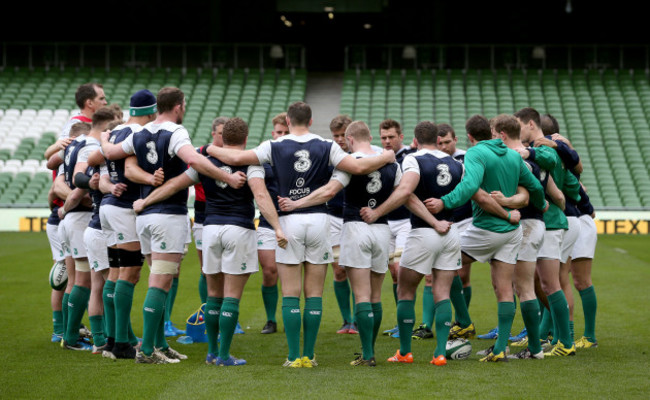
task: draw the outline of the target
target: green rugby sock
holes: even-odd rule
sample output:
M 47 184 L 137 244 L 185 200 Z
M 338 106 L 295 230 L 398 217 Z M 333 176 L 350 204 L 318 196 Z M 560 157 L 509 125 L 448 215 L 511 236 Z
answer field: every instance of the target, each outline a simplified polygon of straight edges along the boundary
M 434 353 L 434 357 L 437 357 L 441 355 L 446 355 L 446 345 L 451 325 L 452 317 L 452 311 L 450 299 L 446 299 L 435 303 L 435 322 L 436 340 L 437 344 Z
M 435 311 L 433 294 L 431 286 L 426 286 L 426 284 L 423 288 L 423 298 L 422 302 L 423 306 L 423 310 L 422 323 L 432 330 L 433 324 Z
M 400 337 L 399 339 L 400 343 L 400 354 L 405 355 L 411 352 L 412 333 L 415 320 L 415 313 L 414 300 L 399 300 L 397 306 L 397 318 Z
M 62 311 L 58 310 L 60 311 L 53 311 L 53 319 L 52 317 L 53 325 L 53 333 L 57 335 L 63 335 L 64 333 L 63 316 Z
M 198 288 L 201 304 L 205 304 L 207 302 L 208 294 L 207 285 L 207 281 L 205 275 L 202 273 L 200 273 L 199 278 Z
M 106 337 L 115 338 L 116 319 L 116 315 L 114 301 L 114 294 L 115 290 L 116 282 L 108 280 L 106 280 L 103 289 L 102 293 L 102 297 L 104 309 L 104 315 L 105 333 Z
M 303 320 L 304 337 L 303 344 L 303 351 L 302 355 L 306 356 L 310 359 L 314 359 L 315 346 L 322 316 L 322 297 L 310 297 L 305 299 L 304 315 Z
M 355 317 L 362 347 L 362 356 L 364 360 L 368 360 L 374 356 L 373 343 L 374 316 L 372 306 L 369 302 L 364 302 L 356 304 L 356 310 Z
M 398 287 L 397 283 L 393 283 L 392 287 L 393 289 L 393 293 L 396 306 L 398 302 L 397 287 Z
M 172 284 L 167 296 L 166 302 L 165 309 L 164 321 L 171 321 L 170 317 L 173 309 L 177 292 L 178 291 L 179 279 L 178 277 L 173 277 Z
M 508 344 L 509 333 L 511 329 L 515 313 L 515 307 L 513 302 L 498 302 L 498 329 L 501 334 L 497 337 L 493 351 L 495 355 L 505 351 Z
M 135 347 L 136 346 L 139 344 L 139 340 L 138 339 L 134 333 L 132 327 L 131 321 L 129 319 L 128 328 L 128 340 L 131 345 Z
M 463 288 L 463 293 L 465 300 L 467 308 L 469 308 L 471 300 L 472 294 L 472 286 L 468 286 Z
M 556 331 L 558 338 L 566 348 L 570 348 L 574 342 L 570 339 L 569 318 L 569 312 L 567 300 L 562 290 L 558 290 L 558 291 L 548 296 L 550 306 L 553 313 L 553 320 L 557 327 L 557 331 Z
M 574 322 L 574 321 L 570 320 L 569 323 L 570 335 L 570 337 L 572 344 L 575 340 Z
M 373 346 L 373 353 L 375 346 L 376 340 L 379 333 L 380 328 L 383 316 L 383 311 L 382 302 L 372 303 L 373 319 L 373 336 L 372 340 Z
M 219 350 L 219 356 L 222 360 L 226 360 L 230 357 L 230 353 L 229 353 L 232 340 L 237 323 L 239 314 L 239 299 L 228 297 L 224 297 L 219 317 L 219 331 L 221 336 Z
M 69 293 L 64 293 L 63 297 L 62 298 L 62 309 L 61 311 L 62 315 L 63 331 L 64 336 L 67 330 L 68 314 L 68 307 Z
M 297 358 L 300 358 L 300 340 L 301 322 L 300 301 L 300 297 L 283 297 L 282 310 L 283 322 L 285 329 L 285 334 L 287 339 L 288 349 L 288 360 L 293 361 Z
M 467 328 L 472 322 L 469 313 L 464 295 L 464 291 L 460 277 L 456 275 L 453 280 L 450 290 L 450 300 L 454 308 L 455 312 L 455 319 L 459 324 L 462 328 Z
M 103 315 L 92 315 L 94 316 L 89 316 L 89 320 L 91 329 L 91 332 L 93 336 L 93 344 L 98 347 L 100 347 L 106 344 L 106 338 L 104 332 L 104 319 Z
M 540 311 L 538 300 L 530 300 L 528 301 L 524 301 L 520 303 L 522 318 L 527 331 L 528 339 L 528 349 L 534 354 L 538 354 L 541 350 L 539 328 Z
M 129 337 L 130 318 L 132 308 L 135 285 L 127 280 L 118 280 L 115 285 L 113 301 L 114 305 L 115 323 L 115 339 L 116 343 L 123 343 L 130 342 Z
M 215 297 L 207 297 L 204 314 L 208 343 L 208 353 L 211 354 L 217 355 L 219 347 L 218 342 L 220 312 L 224 299 Z
M 343 319 L 344 323 L 352 323 L 352 315 L 350 309 L 350 298 L 351 292 L 349 282 L 347 279 L 343 281 L 333 281 L 334 291 L 337 302 L 341 315 Z
M 597 307 L 597 300 L 595 290 L 592 284 L 592 286 L 580 291 L 579 292 L 582 302 L 584 318 L 584 323 L 585 327 L 584 332 L 584 336 L 592 340 L 592 341 L 596 341 L 595 332 L 596 317 Z
M 90 295 L 90 289 L 82 286 L 74 285 L 72 290 L 68 299 L 68 319 L 65 337 L 66 342 L 71 345 L 76 344 L 79 338 L 79 328 L 84 314 L 87 308 Z
M 541 310 L 541 319 L 539 327 L 540 338 L 547 341 L 549 334 L 552 334 L 552 327 L 553 323 L 552 318 L 552 313 L 542 305 L 540 308 Z
M 164 322 L 164 311 L 167 294 L 167 291 L 154 287 L 149 287 L 143 305 L 143 338 L 141 346 L 141 350 L 145 355 L 150 356 L 154 350 L 154 345 L 160 324 L 161 320 Z
M 160 349 L 164 351 L 169 347 L 165 334 L 165 330 L 164 325 L 165 325 L 164 314 L 163 310 L 163 318 L 161 318 L 155 333 L 154 347 Z
M 263 302 L 267 318 L 267 321 L 271 321 L 276 322 L 276 313 L 279 294 L 278 293 L 278 288 L 277 284 L 272 286 L 267 287 L 262 285 L 261 289 Z

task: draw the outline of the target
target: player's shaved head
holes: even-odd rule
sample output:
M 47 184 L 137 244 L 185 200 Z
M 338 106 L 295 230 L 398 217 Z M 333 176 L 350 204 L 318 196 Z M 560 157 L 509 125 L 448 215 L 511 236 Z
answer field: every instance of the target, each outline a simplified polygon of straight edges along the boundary
M 361 121 L 352 121 L 347 127 L 345 133 L 346 137 L 351 137 L 357 141 L 370 142 L 371 135 L 370 134 L 370 130 L 368 126 L 365 122 Z

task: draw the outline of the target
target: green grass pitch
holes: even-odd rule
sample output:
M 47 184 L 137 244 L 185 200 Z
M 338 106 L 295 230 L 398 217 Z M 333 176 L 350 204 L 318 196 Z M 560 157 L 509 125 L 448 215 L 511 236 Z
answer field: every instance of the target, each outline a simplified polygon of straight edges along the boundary
M 52 264 L 46 233 L 0 233 L 0 398 L 112 399 L 121 398 L 147 399 L 252 398 L 422 398 L 431 396 L 453 398 L 646 398 L 650 392 L 649 327 L 650 240 L 649 236 L 600 236 L 593 271 L 593 279 L 598 298 L 597 336 L 599 348 L 579 351 L 576 357 L 537 360 L 522 360 L 486 365 L 477 361 L 476 351 L 488 347 L 493 341 L 472 340 L 473 354 L 468 360 L 450 361 L 445 368 L 429 365 L 435 340 L 413 341 L 415 363 L 411 365 L 393 365 L 384 361 L 398 349 L 398 339 L 379 336 L 376 348 L 378 364 L 376 368 L 354 368 L 348 364 L 360 347 L 358 336 L 335 334 L 342 322 L 333 292 L 331 269 L 325 285 L 323 318 L 316 348 L 318 367 L 313 369 L 289 369 L 280 367 L 286 356 L 286 345 L 278 306 L 279 333 L 271 335 L 260 335 L 265 317 L 260 291 L 261 273 L 254 274 L 247 285 L 241 304 L 240 321 L 246 333 L 234 337 L 232 353 L 248 361 L 249 365 L 233 368 L 204 365 L 207 343 L 183 345 L 170 338 L 171 345 L 190 357 L 177 365 L 139 365 L 129 360 L 110 361 L 86 352 L 65 351 L 50 341 L 52 326 L 47 275 Z M 470 310 L 479 334 L 496 326 L 496 304 L 486 264 L 475 264 L 472 277 L 473 295 Z M 197 288 L 199 269 L 193 246 L 182 265 L 179 289 L 172 317 L 177 326 L 183 327 L 186 318 L 200 306 Z M 136 288 L 133 312 L 134 331 L 140 336 L 142 325 L 142 308 L 148 273 L 144 267 L 142 279 Z M 382 330 L 395 326 L 395 307 L 389 277 L 384 284 Z M 576 291 L 575 331 L 577 340 L 584 329 L 580 298 Z M 517 333 L 523 326 L 518 307 L 513 329 Z M 421 289 L 416 302 L 417 324 L 421 319 Z

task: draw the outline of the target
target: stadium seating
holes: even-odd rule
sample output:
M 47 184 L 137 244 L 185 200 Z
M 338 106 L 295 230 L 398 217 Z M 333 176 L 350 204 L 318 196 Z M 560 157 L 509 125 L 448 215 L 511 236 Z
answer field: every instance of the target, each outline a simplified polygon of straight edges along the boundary
M 380 144 L 377 133 L 379 123 L 386 118 L 394 118 L 402 123 L 406 143 L 411 141 L 413 129 L 417 121 L 430 120 L 452 124 L 457 132 L 460 148 L 467 148 L 467 139 L 464 132 L 465 120 L 476 113 L 491 117 L 501 113 L 511 113 L 524 107 L 533 107 L 542 113 L 551 113 L 558 121 L 563 135 L 569 138 L 580 155 L 585 171 L 581 178 L 595 206 L 613 209 L 637 209 L 650 207 L 649 188 L 650 153 L 644 150 L 650 149 L 650 86 L 648 74 L 641 70 L 499 70 L 349 70 L 345 72 L 340 112 L 351 114 L 352 118 L 368 121 L 374 136 L 373 143 Z
M 557 117 L 562 134 L 569 138 L 581 156 L 584 172 L 581 178 L 596 206 L 614 209 L 650 208 L 650 80 L 644 70 L 510 70 L 506 69 L 434 70 L 349 70 L 344 72 L 340 111 L 368 123 L 373 133 L 373 144 L 379 144 L 378 125 L 384 118 L 394 118 L 402 123 L 406 142 L 411 142 L 416 122 L 424 120 L 449 123 L 456 129 L 461 149 L 468 145 L 464 129 L 466 119 L 475 113 L 491 117 L 500 113 L 511 113 L 528 105 Z M 74 92 L 81 83 L 96 81 L 104 85 L 110 103 L 117 103 L 127 108 L 131 93 L 145 87 L 155 92 L 163 86 L 178 86 L 187 95 L 187 111 L 183 122 L 197 145 L 209 142 L 212 120 L 217 116 L 240 116 L 249 123 L 250 132 L 247 147 L 252 148 L 270 136 L 270 118 L 286 109 L 291 102 L 304 99 L 307 71 L 299 69 L 243 69 L 183 70 L 176 68 L 145 68 L 108 71 L 88 68 L 44 69 L 8 68 L 0 72 L 0 206 L 46 205 L 48 184 L 43 184 L 47 171 L 41 161 L 44 150 L 55 141 L 58 133 L 77 107 L 74 103 Z
M 145 87 L 155 93 L 164 86 L 176 86 L 183 90 L 187 99 L 187 111 L 183 122 L 196 145 L 211 142 L 211 121 L 217 116 L 240 116 L 249 123 L 250 134 L 247 146 L 252 148 L 271 136 L 271 117 L 285 110 L 291 102 L 305 99 L 306 71 L 291 69 L 264 69 L 182 70 L 178 68 L 151 68 L 116 70 L 109 71 L 87 68 L 45 69 L 8 68 L 0 71 L 0 207 L 47 207 L 47 195 L 51 180 L 51 173 L 42 162 L 44 152 L 56 139 L 63 126 L 78 108 L 74 101 L 75 91 L 80 84 L 93 81 L 101 83 L 105 87 L 108 103 L 116 103 L 123 107 L 126 119 L 131 94 Z

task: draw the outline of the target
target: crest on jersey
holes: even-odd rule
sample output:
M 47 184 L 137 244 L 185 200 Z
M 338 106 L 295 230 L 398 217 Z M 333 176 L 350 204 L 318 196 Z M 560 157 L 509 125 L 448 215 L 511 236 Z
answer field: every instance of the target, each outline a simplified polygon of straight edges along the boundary
M 373 208 L 375 208 L 377 204 L 377 203 L 376 199 L 372 198 L 368 201 L 368 207 Z
M 294 167 L 295 171 L 300 172 L 304 172 L 308 171 L 312 164 L 310 158 L 310 154 L 308 150 L 299 150 L 294 153 L 294 156 L 298 157 L 298 160 L 294 163 Z
M 300 187 L 299 188 L 304 186 L 305 182 L 304 178 L 301 177 L 297 179 L 296 183 L 296 187 Z
M 220 188 L 223 189 L 224 189 L 228 186 L 227 183 L 219 180 L 215 180 L 216 185 Z M 228 174 L 232 174 L 232 170 L 231 167 L 227 166 L 223 166 L 219 168 Z

